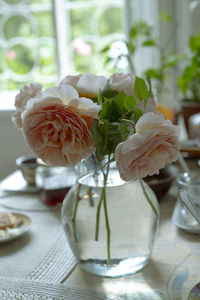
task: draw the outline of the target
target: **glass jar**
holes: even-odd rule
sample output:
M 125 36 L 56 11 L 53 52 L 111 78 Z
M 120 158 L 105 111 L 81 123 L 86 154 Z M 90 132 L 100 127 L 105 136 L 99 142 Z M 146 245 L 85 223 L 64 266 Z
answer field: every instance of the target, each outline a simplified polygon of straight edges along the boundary
M 189 177 L 187 172 L 185 172 L 178 175 L 177 180 L 179 191 L 181 190 L 185 190 L 187 194 L 192 201 L 196 208 L 199 212 L 200 214 L 200 179 L 198 174 L 192 173 L 191 178 Z M 179 193 L 178 195 L 178 200 L 180 204 L 181 210 L 181 215 L 183 219 L 184 225 L 189 228 L 194 228 L 194 229 L 198 227 L 200 230 L 200 226 L 196 220 L 187 208 L 183 203 L 181 199 Z
M 36 184 L 39 189 L 40 198 L 43 203 L 47 205 L 56 205 L 57 203 L 61 203 L 66 195 L 70 189 L 75 183 L 77 179 L 77 176 L 75 168 L 71 167 L 52 167 L 45 164 L 40 161 L 38 161 L 38 166 L 36 172 Z
M 102 172 L 94 170 L 80 177 L 65 198 L 62 207 L 61 216 L 67 239 L 76 258 L 81 268 L 90 273 L 101 276 L 112 277 L 119 277 L 133 274 L 144 267 L 148 262 L 151 256 L 155 235 L 157 230 L 159 214 L 156 214 L 147 200 L 139 181 L 125 182 L 120 178 L 117 167 L 111 167 L 108 176 L 106 188 L 104 189 L 103 178 Z M 157 212 L 159 212 L 159 206 L 154 193 L 145 182 L 142 183 L 151 199 L 153 205 Z M 106 201 L 102 200 L 102 192 L 103 188 L 105 192 L 105 197 Z M 108 262 L 108 246 L 110 251 L 110 259 Z

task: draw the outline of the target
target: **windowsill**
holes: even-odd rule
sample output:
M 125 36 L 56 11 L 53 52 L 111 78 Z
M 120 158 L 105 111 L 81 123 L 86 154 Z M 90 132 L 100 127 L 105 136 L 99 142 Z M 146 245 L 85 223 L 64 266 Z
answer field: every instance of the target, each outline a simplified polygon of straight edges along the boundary
M 4 91 L 0 93 L 0 112 L 14 111 L 13 110 L 15 109 L 14 105 L 15 99 L 15 97 L 17 93 L 17 91 Z

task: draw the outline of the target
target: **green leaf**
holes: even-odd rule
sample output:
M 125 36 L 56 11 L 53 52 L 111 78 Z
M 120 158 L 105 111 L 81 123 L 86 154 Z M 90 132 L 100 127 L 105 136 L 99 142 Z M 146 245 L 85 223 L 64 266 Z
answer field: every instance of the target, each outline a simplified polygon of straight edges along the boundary
M 148 92 L 151 97 L 153 97 L 152 88 L 151 80 L 149 74 L 150 73 L 147 73 L 146 78 L 147 81 L 149 86 L 149 91 Z
M 151 68 L 145 71 L 145 75 L 147 76 L 147 73 L 151 79 L 152 78 L 159 79 L 160 77 L 160 69 L 155 69 Z
M 171 16 L 166 12 L 161 12 L 158 16 L 159 20 L 162 20 L 167 22 L 171 22 L 172 20 Z
M 135 38 L 137 35 L 137 31 L 135 27 L 132 27 L 130 31 L 130 34 L 129 34 L 131 38 Z
M 139 101 L 141 101 L 147 99 L 149 96 L 147 86 L 144 80 L 136 76 L 134 88 L 134 92 Z
M 98 125 L 98 123 L 99 125 L 98 120 L 94 119 L 93 121 L 91 130 L 92 134 L 93 137 L 95 142 L 95 146 L 97 147 L 101 146 L 101 143 L 102 145 L 104 141 L 104 137 L 101 132 Z
M 124 99 L 126 96 L 124 92 L 122 91 L 116 95 L 113 99 L 112 103 L 112 107 L 110 117 L 110 121 L 117 121 L 123 114 L 127 112 L 126 108 L 124 104 Z
M 127 126 L 122 121 L 120 124 L 120 129 L 119 127 L 120 130 L 122 141 L 125 141 L 127 138 L 130 132 Z
M 145 46 L 155 46 L 156 44 L 154 40 L 147 40 L 145 41 L 144 41 L 142 45 Z
M 105 91 L 102 95 L 104 97 L 108 98 L 112 98 L 118 94 L 118 92 L 116 91 L 110 90 Z
M 103 49 L 102 48 L 100 52 L 103 53 L 108 52 L 110 49 L 110 45 L 105 46 Z
M 137 100 L 132 96 L 128 96 L 124 97 L 124 104 L 125 108 L 129 111 L 133 110 L 134 108 L 137 104 Z
M 96 98 L 97 100 L 97 104 L 101 105 L 103 101 L 102 98 L 102 96 L 101 91 L 100 91 Z
M 135 125 L 139 119 L 143 114 L 141 110 L 142 109 L 136 108 L 134 110 L 134 119 Z
M 179 77 L 178 80 L 178 86 L 184 95 L 185 95 L 188 87 L 189 82 L 185 79 L 183 78 L 185 77 Z
M 100 119 L 107 119 L 109 120 L 111 112 L 112 112 L 112 99 L 106 98 L 106 101 L 102 104 L 102 108 L 99 114 L 100 115 Z
M 113 58 L 109 57 L 106 57 L 105 61 L 104 62 L 105 66 L 106 65 L 113 61 Z
M 116 123 L 113 123 L 109 122 L 108 131 L 108 138 L 107 149 L 107 153 L 114 153 L 116 147 L 121 141 L 121 140 L 120 123 L 114 122 Z
M 94 120 L 92 124 L 91 132 L 95 142 L 95 144 L 97 156 L 103 156 L 107 154 L 108 154 L 108 148 L 107 150 L 108 144 L 108 128 L 109 122 L 106 120 L 102 120 L 102 122 L 100 123 L 96 120 Z

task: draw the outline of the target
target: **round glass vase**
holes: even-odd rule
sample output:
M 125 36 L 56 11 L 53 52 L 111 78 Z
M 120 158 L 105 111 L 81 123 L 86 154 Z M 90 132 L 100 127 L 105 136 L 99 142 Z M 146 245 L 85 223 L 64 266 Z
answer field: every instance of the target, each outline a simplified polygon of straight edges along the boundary
M 118 277 L 130 275 L 135 273 L 146 265 L 150 258 L 158 225 L 159 213 L 159 207 L 158 202 L 154 193 L 144 181 L 140 181 L 124 182 L 120 177 L 117 167 L 112 167 L 109 172 L 106 187 L 104 185 L 104 178 L 101 172 L 91 172 L 79 178 L 76 183 L 71 189 L 65 198 L 62 207 L 61 215 L 62 221 L 67 238 L 71 248 L 81 268 L 90 273 L 101 276 L 110 277 Z M 147 200 L 147 194 L 150 200 Z

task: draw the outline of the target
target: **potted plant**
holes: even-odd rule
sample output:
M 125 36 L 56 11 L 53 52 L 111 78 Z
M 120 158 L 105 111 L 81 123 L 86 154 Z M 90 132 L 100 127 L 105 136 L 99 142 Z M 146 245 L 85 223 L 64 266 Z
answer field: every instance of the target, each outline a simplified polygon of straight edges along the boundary
M 181 59 L 184 55 L 175 53 L 169 50 L 169 40 L 165 41 L 165 42 L 162 46 L 160 42 L 160 37 L 154 37 L 153 31 L 155 29 L 146 22 L 142 20 L 139 20 L 134 22 L 130 30 L 126 40 L 121 39 L 121 40 L 116 39 L 102 48 L 101 53 L 105 58 L 105 65 L 110 71 L 115 72 L 122 70 L 122 73 L 128 67 L 129 71 L 133 74 L 135 74 L 135 64 L 134 62 L 136 53 L 142 48 L 150 48 L 158 51 L 160 58 L 159 64 L 155 66 L 145 69 L 141 75 L 143 78 L 150 77 L 152 81 L 152 86 L 154 93 L 160 100 L 168 87 L 166 83 L 168 76 L 170 76 L 170 70 L 174 70 Z M 166 11 L 159 14 L 158 19 L 163 22 L 168 23 L 173 21 Z
M 186 128 L 188 131 L 188 121 L 190 116 L 199 112 L 200 112 L 200 33 L 195 36 L 191 36 L 189 40 L 189 51 L 186 57 L 185 56 L 186 64 L 181 75 L 178 79 L 178 87 L 182 92 L 184 96 L 181 105 L 181 109 L 182 113 L 185 123 Z

